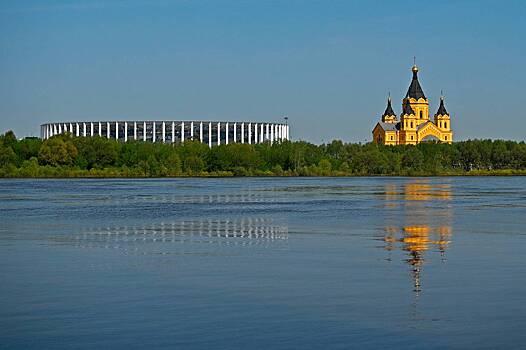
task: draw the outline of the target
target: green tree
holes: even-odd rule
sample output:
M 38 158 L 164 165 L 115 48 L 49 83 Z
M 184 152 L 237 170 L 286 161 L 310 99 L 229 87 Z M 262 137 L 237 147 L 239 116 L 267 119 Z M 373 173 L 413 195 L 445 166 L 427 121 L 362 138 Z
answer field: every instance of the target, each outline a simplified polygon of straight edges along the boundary
M 4 145 L 0 143 L 0 167 L 5 167 L 9 165 L 15 166 L 13 165 L 15 165 L 17 161 L 17 157 L 15 153 L 11 147 Z
M 80 160 L 78 165 L 84 165 L 87 169 L 96 168 L 103 168 L 109 166 L 114 165 L 117 159 L 119 144 L 119 142 L 98 136 L 92 137 L 83 137 L 75 138 L 74 140 L 77 147 Z
M 57 166 L 66 165 L 72 165 L 76 158 L 78 153 L 77 149 L 71 140 L 68 136 L 59 135 L 48 139 L 44 141 L 39 151 L 38 158 L 41 163 L 47 165 Z

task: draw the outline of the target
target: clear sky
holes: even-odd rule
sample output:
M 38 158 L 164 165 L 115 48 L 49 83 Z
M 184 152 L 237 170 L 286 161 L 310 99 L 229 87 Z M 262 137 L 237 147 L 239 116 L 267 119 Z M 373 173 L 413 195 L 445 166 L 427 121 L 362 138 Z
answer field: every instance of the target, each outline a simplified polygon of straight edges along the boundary
M 421 84 L 430 101 L 432 114 L 436 111 L 441 89 L 446 94 L 446 107 L 451 114 L 456 139 L 481 138 L 526 139 L 526 1 L 242 1 L 199 0 L 177 1 L 102 0 L 98 1 L 0 1 L 0 132 L 12 129 L 19 136 L 38 135 L 40 123 L 52 121 L 123 119 L 190 119 L 280 121 L 283 114 L 289 116 L 292 138 L 318 142 L 338 139 L 355 142 L 371 139 L 371 130 L 385 108 L 387 93 L 391 92 L 395 112 L 400 114 L 401 100 L 410 84 L 413 56 L 417 57 Z

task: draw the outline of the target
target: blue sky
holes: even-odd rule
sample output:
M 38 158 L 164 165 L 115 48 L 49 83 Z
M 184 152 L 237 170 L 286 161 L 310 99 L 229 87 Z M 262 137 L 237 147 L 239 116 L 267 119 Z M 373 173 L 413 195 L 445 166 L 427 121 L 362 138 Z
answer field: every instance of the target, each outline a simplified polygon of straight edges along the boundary
M 420 81 L 435 113 L 443 89 L 457 139 L 482 138 L 525 139 L 526 51 L 526 4 L 522 1 L 221 1 L 49 1 L 0 1 L 0 132 L 11 129 L 19 136 L 38 135 L 40 123 L 51 121 L 118 119 L 193 119 L 279 121 L 285 113 L 289 117 L 292 138 L 318 142 L 339 139 L 352 142 L 370 140 L 372 128 L 385 108 L 387 93 L 391 91 L 395 112 L 400 113 L 400 104 L 410 82 L 413 56 L 418 58 Z

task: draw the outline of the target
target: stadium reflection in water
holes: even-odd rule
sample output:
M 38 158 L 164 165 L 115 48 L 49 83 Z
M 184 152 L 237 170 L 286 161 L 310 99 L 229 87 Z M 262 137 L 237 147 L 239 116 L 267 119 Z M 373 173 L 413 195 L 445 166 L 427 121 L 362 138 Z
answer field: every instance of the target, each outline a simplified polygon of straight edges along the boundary
M 385 231 L 382 239 L 384 243 L 383 248 L 389 252 L 398 250 L 406 252 L 404 260 L 411 268 L 414 292 L 418 296 L 422 289 L 421 281 L 424 264 L 434 253 L 439 254 L 441 262 L 446 262 L 446 252 L 451 243 L 452 237 L 452 207 L 450 203 L 452 196 L 450 184 L 436 184 L 429 180 L 421 180 L 403 184 L 399 186 L 391 184 L 385 186 L 385 198 L 386 222 Z M 386 260 L 391 261 L 390 257 Z
M 59 244 L 69 244 L 81 248 L 103 248 L 120 250 L 126 253 L 147 254 L 175 254 L 179 253 L 177 246 L 168 243 L 182 243 L 186 251 L 204 244 L 215 244 L 219 246 L 264 246 L 288 241 L 288 227 L 284 224 L 270 218 L 242 217 L 229 219 L 201 219 L 151 223 L 144 225 L 130 225 L 86 228 L 88 229 L 75 235 L 54 237 L 53 241 Z

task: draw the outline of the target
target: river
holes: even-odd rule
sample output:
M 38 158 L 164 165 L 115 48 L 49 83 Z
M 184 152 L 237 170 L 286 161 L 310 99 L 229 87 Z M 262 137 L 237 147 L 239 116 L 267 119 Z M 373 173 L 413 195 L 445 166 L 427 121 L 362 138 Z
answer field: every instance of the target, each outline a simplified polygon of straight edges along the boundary
M 258 178 L 111 180 L 0 180 L 0 348 L 44 349 L 98 348 L 264 349 L 431 348 L 520 348 L 526 341 L 526 177 L 441 177 L 437 178 Z

